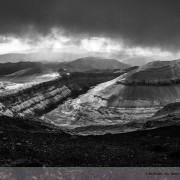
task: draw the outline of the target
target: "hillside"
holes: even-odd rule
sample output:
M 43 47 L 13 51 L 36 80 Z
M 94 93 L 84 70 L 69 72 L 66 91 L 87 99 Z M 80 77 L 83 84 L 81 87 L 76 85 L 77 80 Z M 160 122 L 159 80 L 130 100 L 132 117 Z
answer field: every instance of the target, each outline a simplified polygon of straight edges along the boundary
M 1 77 L 3 75 L 7 75 L 12 74 L 16 72 L 30 68 L 33 69 L 39 69 L 39 71 L 42 67 L 42 64 L 38 62 L 22 62 L 12 63 L 8 62 L 10 63 L 1 63 L 0 66 L 0 73 Z
M 70 96 L 71 97 L 75 97 L 91 88 L 91 87 L 103 82 L 110 80 L 121 74 L 117 73 L 103 73 L 99 74 L 87 73 L 72 73 L 72 76 L 62 77 L 58 76 L 48 81 L 32 84 L 24 88 L 17 88 L 12 91 L 4 90 L 0 95 L 0 104 L 3 108 L 0 108 L 0 114 L 4 112 L 9 112 L 10 116 L 33 117 L 40 116 L 48 112 L 60 104 L 66 99 Z
M 97 134 L 114 133 L 134 131 L 145 128 L 147 122 L 151 120 L 158 121 L 159 117 L 155 118 L 153 116 L 165 106 L 171 103 L 180 102 L 180 85 L 179 81 L 180 77 L 180 67 L 178 61 L 171 61 L 160 62 L 155 62 L 149 63 L 137 69 L 128 72 L 120 76 L 115 79 L 98 85 L 84 94 L 75 99 L 70 100 L 61 105 L 56 109 L 46 115 L 46 118 L 51 120 L 59 125 L 63 124 L 62 122 L 66 122 L 70 127 L 75 128 L 75 133 L 84 134 Z M 165 126 L 169 124 L 176 124 L 179 120 L 178 118 L 172 119 L 168 119 L 167 113 L 162 120 L 165 123 L 158 123 L 152 128 L 156 128 L 160 126 Z M 57 120 L 61 118 L 61 121 Z
M 113 134 L 141 130 L 147 127 L 153 127 L 148 125 L 149 121 L 153 120 L 157 121 L 154 115 L 165 106 L 171 103 L 180 102 L 180 85 L 179 81 L 180 77 L 179 70 L 179 62 L 177 61 L 152 62 L 140 67 L 132 67 L 125 70 L 113 69 L 115 70 L 96 70 L 92 70 L 93 66 L 91 67 L 91 71 L 86 70 L 85 72 L 72 72 L 67 76 L 65 75 L 51 81 L 37 85 L 33 85 L 20 91 L 14 91 L 14 94 L 9 93 L 8 97 L 2 96 L 2 102 L 13 114 L 24 117 L 33 117 L 40 116 L 43 121 L 49 122 L 59 127 L 63 127 L 71 130 L 71 133 L 83 135 L 96 134 L 94 135 L 111 133 Z M 163 119 L 165 127 L 169 123 L 167 120 L 167 112 Z M 21 76 L 24 72 L 23 70 L 14 74 Z M 171 123 L 177 123 L 178 120 L 170 119 Z M 79 62 L 86 62 L 86 60 L 77 60 Z M 156 128 L 160 126 L 158 125 L 152 126 Z M 75 65 L 73 70 L 76 71 Z M 76 60 L 75 62 L 70 62 L 76 64 Z
M 86 58 L 81 58 L 68 63 L 64 66 L 68 71 L 73 72 L 71 71 L 78 72 L 92 71 L 105 70 L 115 70 L 115 69 L 119 70 L 123 70 L 130 67 L 131 66 L 124 63 L 118 61 L 114 59 L 108 59 L 93 57 L 84 57 Z
M 138 69 L 132 73 L 129 74 L 125 82 L 128 84 L 148 84 L 152 85 L 155 84 L 155 85 L 159 83 L 160 84 L 173 84 L 180 80 L 180 62 L 179 60 L 175 60 L 173 61 L 156 61 L 148 63 L 142 66 Z
M 149 106 L 147 107 L 156 106 L 163 106 L 167 104 L 175 102 L 180 100 L 180 82 L 179 84 L 180 78 L 180 63 L 177 61 L 158 61 L 149 63 L 118 78 L 113 82 L 105 88 L 103 88 L 96 93 L 96 95 L 106 99 L 109 106 L 121 107 L 124 106 L 128 107 L 135 106 L 133 107 Z
M 61 73 L 61 69 L 65 69 L 70 72 L 87 72 L 100 71 L 123 70 L 129 68 L 130 66 L 113 59 L 107 59 L 91 57 L 86 57 L 88 58 L 83 58 L 79 59 L 69 62 L 39 62 L 23 61 L 25 60 L 21 61 L 21 57 L 18 62 L 16 62 L 0 63 L 0 76 L 11 77 L 15 77 L 30 76 L 36 74 L 40 74 L 52 72 L 56 72 L 59 70 Z M 9 61 L 11 60 L 10 58 Z
M 113 135 L 109 134 L 101 136 L 72 136 L 66 133 L 44 123 L 43 124 L 37 121 L 18 119 L 19 118 L 0 117 L 0 154 L 1 152 L 0 161 L 0 165 L 4 167 L 14 166 L 23 167 L 27 166 L 32 167 L 43 167 L 41 166 L 50 167 L 72 167 L 76 166 L 81 167 L 103 166 L 112 167 L 124 166 L 129 167 L 135 166 L 140 167 L 146 166 L 161 167 L 167 166 L 168 167 L 180 165 L 179 159 L 180 155 L 180 126 L 166 127 L 148 131 L 144 131 Z M 31 168 L 27 172 L 31 172 Z M 70 172 L 67 173 L 69 176 Z

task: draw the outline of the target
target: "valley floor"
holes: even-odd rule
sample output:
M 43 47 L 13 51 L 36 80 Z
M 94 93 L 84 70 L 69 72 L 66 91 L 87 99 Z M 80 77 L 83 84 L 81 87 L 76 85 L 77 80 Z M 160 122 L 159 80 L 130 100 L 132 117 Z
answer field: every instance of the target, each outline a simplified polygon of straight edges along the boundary
M 21 127 L 17 128 L 18 124 L 15 119 L 13 125 L 6 124 L 8 126 L 3 128 L 2 122 L 1 120 L 0 137 L 0 165 L 3 166 L 64 166 L 68 167 L 73 166 L 136 166 L 167 166 L 165 167 L 174 166 L 180 166 L 180 126 L 176 126 L 166 127 L 148 131 L 135 132 L 115 135 L 91 136 L 73 136 L 55 131 L 47 130 L 44 126 L 38 127 L 39 125 L 35 128 L 35 126 L 32 128 L 31 125 L 21 123 L 22 127 L 27 127 L 24 131 Z M 28 129 L 37 129 L 33 132 L 26 130 Z M 6 127 L 12 127 L 9 129 Z M 11 122 L 7 120 L 8 123 Z

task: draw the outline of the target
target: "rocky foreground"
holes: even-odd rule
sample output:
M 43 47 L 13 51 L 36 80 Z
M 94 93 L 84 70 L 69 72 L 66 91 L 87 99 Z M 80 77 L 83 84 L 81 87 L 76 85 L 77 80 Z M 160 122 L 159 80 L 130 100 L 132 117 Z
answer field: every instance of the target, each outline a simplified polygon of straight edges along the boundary
M 42 122 L 28 120 L 30 121 L 15 118 L 1 117 L 0 120 L 0 166 L 66 166 L 68 167 L 77 166 L 118 166 L 149 166 L 160 167 L 164 166 L 168 167 L 173 166 L 179 166 L 180 164 L 179 157 L 180 159 L 180 126 L 165 127 L 148 131 L 140 131 L 129 133 L 112 135 L 108 134 L 100 136 L 72 136 L 65 132 L 55 129 L 47 124 L 42 124 Z

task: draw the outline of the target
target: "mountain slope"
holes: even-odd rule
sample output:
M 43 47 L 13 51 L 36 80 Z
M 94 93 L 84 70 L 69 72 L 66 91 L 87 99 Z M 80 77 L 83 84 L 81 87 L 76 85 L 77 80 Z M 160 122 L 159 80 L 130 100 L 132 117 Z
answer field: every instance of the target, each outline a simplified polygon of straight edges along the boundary
M 83 58 L 75 60 L 66 64 L 64 67 L 65 68 L 69 71 L 83 72 L 88 71 L 106 70 L 113 70 L 117 69 L 119 70 L 123 70 L 130 67 L 130 66 L 124 63 L 118 61 L 114 59 L 106 59 L 94 57 L 85 57 L 87 58 Z
M 42 73 L 42 69 L 38 67 L 36 68 L 28 68 L 14 72 L 14 73 L 6 75 L 5 77 L 9 78 L 13 77 L 11 78 L 20 78 L 25 76 L 29 76 L 34 74 L 38 74 Z
M 5 76 L 7 75 L 13 77 L 13 75 L 16 76 L 24 76 L 31 75 L 39 73 L 59 71 L 57 70 L 65 68 L 70 72 L 79 72 L 96 71 L 117 70 L 123 70 L 129 68 L 130 66 L 113 59 L 107 59 L 91 57 L 86 57 L 88 58 L 83 58 L 79 59 L 69 62 L 47 62 L 45 63 L 37 62 L 23 61 L 25 60 L 16 62 L 0 63 L 0 76 Z M 10 55 L 13 56 L 13 54 Z
M 147 65 L 142 66 L 134 72 L 128 75 L 128 76 L 126 79 L 126 83 L 129 84 L 152 84 L 150 85 L 155 84 L 155 85 L 159 83 L 162 84 L 169 84 L 174 83 L 180 79 L 180 61 L 178 60 L 174 60 L 176 61 L 156 61 L 145 64 Z
M 131 71 L 113 80 L 99 85 L 92 90 L 81 98 L 82 101 L 89 101 L 93 102 L 101 100 L 106 102 L 106 106 L 117 107 L 140 107 L 149 106 L 147 107 L 165 105 L 176 101 L 180 101 L 180 82 L 179 84 L 180 76 L 180 63 L 177 61 L 168 62 L 164 62 L 155 62 L 149 63 L 137 69 Z
M 115 106 L 119 107 L 123 106 L 135 106 L 133 107 L 142 106 L 163 106 L 169 103 L 180 101 L 180 61 L 158 61 L 156 62 L 152 62 L 147 64 L 116 79 L 116 81 L 111 85 L 103 89 L 97 93 L 97 95 L 107 99 L 109 106 Z
M 64 105 L 60 105 L 57 109 L 49 113 L 47 117 L 49 120 L 52 117 L 59 117 L 55 121 L 61 125 L 61 122 L 66 122 L 68 126 L 76 129 L 75 133 L 86 134 L 102 134 L 111 132 L 112 133 L 126 132 L 133 131 L 144 128 L 144 125 L 162 108 L 168 104 L 178 102 L 180 102 L 180 67 L 178 61 L 156 62 L 146 64 L 146 65 L 122 75 L 115 79 L 101 84 L 90 90 L 85 94 L 75 99 L 67 101 Z M 171 123 L 177 123 L 178 120 L 172 119 Z M 165 116 L 162 120 L 166 122 L 168 117 Z M 157 121 L 158 117 L 152 120 Z M 166 123 L 163 124 L 165 127 Z
M 33 69 L 32 68 L 36 69 L 39 68 L 39 70 L 42 66 L 42 64 L 38 62 L 19 62 L 15 63 L 1 63 L 0 66 L 0 75 L 3 76 L 1 75 L 6 75 L 14 73 L 18 71 L 19 71 L 29 68 Z

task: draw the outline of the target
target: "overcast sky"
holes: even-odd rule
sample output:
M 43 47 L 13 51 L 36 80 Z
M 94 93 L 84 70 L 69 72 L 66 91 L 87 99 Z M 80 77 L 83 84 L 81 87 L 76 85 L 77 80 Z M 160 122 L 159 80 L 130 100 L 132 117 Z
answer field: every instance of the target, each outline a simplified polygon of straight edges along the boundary
M 172 58 L 179 58 L 180 40 L 180 0 L 0 0 L 0 54 L 15 52 L 38 52 L 45 51 L 73 53 L 83 55 L 91 55 L 97 54 L 112 57 L 122 58 L 131 57 L 149 57 L 165 59 Z

